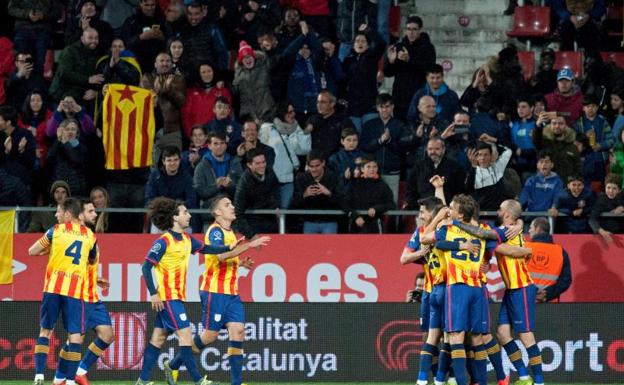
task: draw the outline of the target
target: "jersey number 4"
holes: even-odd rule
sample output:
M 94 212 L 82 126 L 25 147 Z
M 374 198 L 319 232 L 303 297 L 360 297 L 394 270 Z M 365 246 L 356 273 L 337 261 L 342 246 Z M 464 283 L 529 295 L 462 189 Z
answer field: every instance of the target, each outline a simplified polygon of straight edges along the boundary
M 65 250 L 65 256 L 73 258 L 72 263 L 76 265 L 80 263 L 81 252 L 82 246 L 82 241 L 76 240 Z
M 466 250 L 452 250 L 451 257 L 458 260 L 465 261 L 468 259 L 473 262 L 479 262 L 480 258 L 480 253 L 474 254 Z M 470 242 L 475 244 L 479 246 L 481 245 L 481 241 L 473 238 Z M 465 242 L 467 240 L 464 238 L 458 238 L 453 241 L 461 242 Z

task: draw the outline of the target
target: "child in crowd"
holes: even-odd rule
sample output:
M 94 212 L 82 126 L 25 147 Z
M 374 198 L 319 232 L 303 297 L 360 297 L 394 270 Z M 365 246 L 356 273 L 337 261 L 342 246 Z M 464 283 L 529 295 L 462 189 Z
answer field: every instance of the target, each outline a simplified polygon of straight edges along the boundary
M 359 177 L 359 166 L 365 153 L 358 149 L 359 139 L 357 131 L 354 127 L 346 126 L 341 132 L 341 142 L 342 148 L 336 153 L 331 156 L 328 161 L 328 165 L 336 175 L 341 177 L 343 182 L 338 185 L 346 185 L 353 178 Z
M 554 164 L 548 151 L 541 151 L 538 155 L 537 168 L 537 173 L 527 179 L 520 195 L 519 201 L 526 210 L 531 212 L 540 211 L 550 211 L 554 213 L 558 197 L 563 193 L 563 184 L 560 178 L 556 173 L 552 172 Z
M 568 215 L 562 219 L 563 225 L 563 233 L 582 234 L 590 232 L 589 223 L 589 214 L 592 210 L 596 199 L 594 193 L 585 186 L 582 175 L 573 175 L 568 177 L 567 188 L 559 197 L 556 206 L 560 213 Z
M 605 188 L 604 192 L 600 194 L 594 206 L 590 217 L 589 224 L 594 233 L 598 234 L 608 243 L 612 243 L 612 234 L 624 233 L 624 223 L 621 218 L 607 217 L 601 217 L 602 213 L 620 214 L 624 214 L 624 194 L 621 193 L 622 177 L 616 174 L 608 174 L 605 179 Z

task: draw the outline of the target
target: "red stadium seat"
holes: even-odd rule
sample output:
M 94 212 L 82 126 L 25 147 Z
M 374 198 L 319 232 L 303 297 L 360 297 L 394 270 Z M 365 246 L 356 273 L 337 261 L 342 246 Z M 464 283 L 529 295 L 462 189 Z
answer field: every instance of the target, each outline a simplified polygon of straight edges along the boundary
M 522 70 L 524 77 L 527 81 L 534 76 L 535 70 L 535 52 L 531 51 L 519 51 L 518 54 L 519 61 L 521 65 L 523 70 Z
M 558 70 L 564 68 L 570 68 L 573 72 L 576 78 L 580 78 L 583 73 L 583 53 L 578 51 L 556 51 L 555 54 L 555 61 L 554 68 Z
M 601 55 L 604 62 L 613 62 L 619 67 L 624 69 L 624 52 L 601 52 Z
M 512 30 L 507 32 L 508 37 L 525 38 L 544 38 L 550 36 L 550 7 L 530 6 L 524 6 L 520 7 L 516 7 L 513 18 L 513 25 Z M 530 39 L 527 44 L 528 49 L 530 50 Z

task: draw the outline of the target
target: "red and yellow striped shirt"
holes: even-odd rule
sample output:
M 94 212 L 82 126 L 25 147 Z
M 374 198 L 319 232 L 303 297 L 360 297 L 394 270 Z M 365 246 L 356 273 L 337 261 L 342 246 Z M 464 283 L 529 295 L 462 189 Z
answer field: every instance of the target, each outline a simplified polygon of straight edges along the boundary
M 221 262 L 215 254 L 205 254 L 205 269 L 200 286 L 200 290 L 223 294 L 238 295 L 238 275 L 239 257 L 230 258 Z M 208 229 L 205 239 L 206 245 L 223 246 L 229 246 L 235 243 L 237 239 L 235 233 L 230 229 L 225 229 L 215 222 Z
M 84 289 L 84 296 L 83 301 L 90 303 L 96 303 L 100 300 L 97 287 L 98 272 L 99 262 L 99 251 L 94 264 L 87 265 L 87 275 L 85 284 Z
M 451 285 L 459 283 L 463 283 L 470 286 L 477 287 L 482 286 L 480 269 L 486 247 L 486 242 L 472 235 L 453 225 L 447 225 L 436 231 L 436 241 L 467 242 L 472 242 L 480 245 L 480 249 L 478 254 L 471 253 L 466 250 L 460 250 L 444 251 L 444 257 L 447 264 L 447 285 Z
M 79 299 L 83 298 L 87 274 L 87 268 L 89 256 L 94 256 L 98 253 L 96 239 L 92 231 L 85 226 L 75 223 L 58 224 L 48 230 L 38 241 L 43 248 L 50 247 L 48 265 L 47 263 L 43 292 L 57 294 Z
M 155 272 L 158 288 L 157 288 L 160 299 L 164 301 L 173 300 L 185 301 L 186 297 L 186 284 L 188 264 L 189 258 L 192 252 L 201 248 L 201 245 L 186 233 L 173 233 L 170 231 L 161 235 L 161 237 L 155 241 L 146 259 L 155 265 Z
M 526 287 L 533 284 L 525 258 L 513 258 L 508 256 L 496 254 L 497 258 L 498 268 L 505 284 L 508 289 L 516 289 Z M 496 229 L 502 242 L 514 246 L 524 247 L 525 243 L 524 237 L 521 233 L 513 238 L 509 239 L 505 236 L 506 227 L 496 228 Z

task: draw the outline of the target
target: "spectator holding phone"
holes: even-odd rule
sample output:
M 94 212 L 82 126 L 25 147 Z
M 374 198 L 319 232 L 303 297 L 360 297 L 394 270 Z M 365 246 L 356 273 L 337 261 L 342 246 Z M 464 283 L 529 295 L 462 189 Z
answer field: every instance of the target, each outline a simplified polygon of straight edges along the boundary
M 578 150 L 574 143 L 576 135 L 573 129 L 567 126 L 565 118 L 552 111 L 544 111 L 539 115 L 533 135 L 533 142 L 537 151 L 546 150 L 550 155 L 551 159 L 554 164 L 553 171 L 564 181 L 570 176 L 581 172 L 581 166 L 580 155 Z
M 31 53 L 25 51 L 16 53 L 15 62 L 15 69 L 8 77 L 5 83 L 6 95 L 6 104 L 11 104 L 17 111 L 21 109 L 28 94 L 35 89 L 48 90 L 42 76 L 34 71 L 34 60 Z

